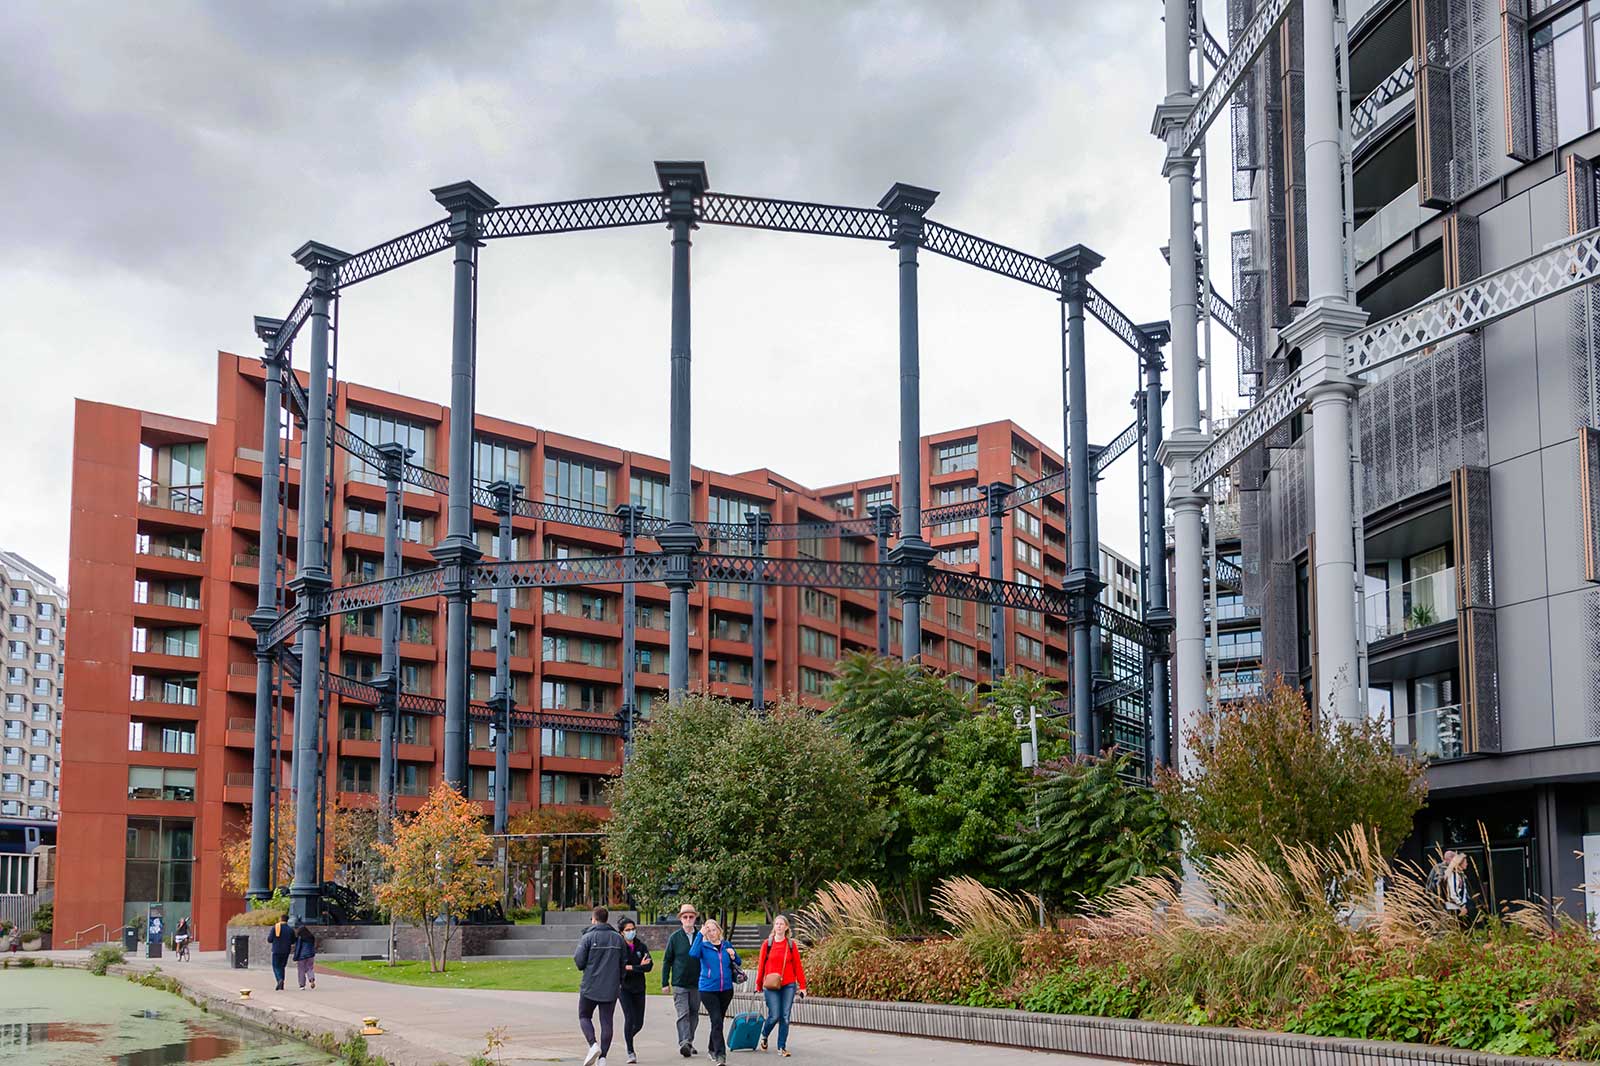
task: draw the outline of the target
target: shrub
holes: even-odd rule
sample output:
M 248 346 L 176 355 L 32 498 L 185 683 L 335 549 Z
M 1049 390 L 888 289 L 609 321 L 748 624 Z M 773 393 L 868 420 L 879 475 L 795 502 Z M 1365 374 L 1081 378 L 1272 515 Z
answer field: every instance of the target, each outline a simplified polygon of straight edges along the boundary
M 125 962 L 126 956 L 123 948 L 116 945 L 102 945 L 93 952 L 88 963 L 88 970 L 95 975 L 104 976 L 111 965 L 119 965 Z
M 277 910 L 264 907 L 258 907 L 233 917 L 227 924 L 231 927 L 270 927 L 286 917 L 286 910 Z
M 31 968 L 36 965 L 36 961 L 31 957 L 24 956 L 16 961 L 17 968 Z
M 33 916 L 33 924 L 35 929 L 46 934 L 53 932 L 53 902 L 47 902 L 37 907 Z
M 1366 827 L 1386 853 L 1392 853 L 1409 833 L 1426 795 L 1425 767 L 1410 756 L 1395 751 L 1386 729 L 1371 719 L 1356 725 L 1342 722 L 1330 727 L 1318 725 L 1299 692 L 1278 679 L 1260 696 L 1217 716 L 1204 716 L 1188 737 L 1195 765 L 1185 773 L 1163 772 L 1157 786 L 1169 810 L 1190 834 L 1197 854 L 1209 860 L 1243 846 L 1280 870 L 1283 846 L 1329 848 L 1355 823 Z
M 1150 993 L 1149 978 L 1130 973 L 1129 967 L 1119 964 L 1107 968 L 1077 967 L 1064 968 L 1037 981 L 1019 999 L 1020 1008 L 1034 1012 L 1120 1018 L 1137 1018 L 1144 1012 Z
M 808 984 L 812 994 L 864 1000 L 981 1005 L 991 1005 L 979 992 L 986 987 L 971 957 L 957 940 L 941 938 L 916 945 L 894 942 L 864 946 L 846 956 L 825 957 L 808 964 Z

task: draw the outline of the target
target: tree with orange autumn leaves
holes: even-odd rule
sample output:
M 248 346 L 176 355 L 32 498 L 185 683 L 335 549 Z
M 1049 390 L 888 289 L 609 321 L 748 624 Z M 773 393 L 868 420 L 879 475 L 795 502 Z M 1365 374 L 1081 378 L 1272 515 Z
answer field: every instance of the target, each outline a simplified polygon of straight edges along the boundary
M 378 903 L 396 919 L 420 925 L 426 936 L 431 971 L 444 972 L 456 919 L 499 898 L 491 860 L 494 850 L 493 841 L 483 829 L 481 809 L 442 781 L 435 786 L 420 809 L 406 822 L 395 826 L 393 843 L 375 845 L 387 869 L 387 879 L 375 887 Z

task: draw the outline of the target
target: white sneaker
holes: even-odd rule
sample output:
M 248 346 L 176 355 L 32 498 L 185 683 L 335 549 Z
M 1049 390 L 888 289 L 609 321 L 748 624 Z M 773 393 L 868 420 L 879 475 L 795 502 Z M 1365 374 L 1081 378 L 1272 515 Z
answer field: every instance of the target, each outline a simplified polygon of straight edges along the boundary
M 607 1066 L 607 1061 L 605 1057 L 602 1057 L 597 1060 L 596 1066 Z
M 583 1060 L 583 1066 L 594 1066 L 600 1055 L 600 1048 L 598 1043 L 590 1045 Z

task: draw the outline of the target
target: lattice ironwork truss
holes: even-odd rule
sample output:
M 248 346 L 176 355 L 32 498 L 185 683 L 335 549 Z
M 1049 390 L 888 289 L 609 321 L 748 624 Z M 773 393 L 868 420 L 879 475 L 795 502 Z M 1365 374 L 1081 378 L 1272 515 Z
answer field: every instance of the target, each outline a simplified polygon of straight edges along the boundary
M 786 232 L 803 233 L 884 241 L 891 240 L 892 223 L 888 216 L 878 208 L 863 208 L 707 192 L 701 197 L 699 219 L 702 223 Z
M 1351 112 L 1351 139 L 1358 141 L 1373 130 L 1378 113 L 1386 105 L 1414 87 L 1416 78 L 1414 56 L 1408 56 L 1401 65 L 1374 88 Z
M 1209 83 L 1204 88 L 1180 132 L 1177 147 L 1184 156 L 1195 154 L 1205 133 L 1223 112 L 1230 97 L 1248 74 L 1252 65 L 1272 40 L 1275 31 L 1288 13 L 1293 0 L 1265 0 Z
M 1295 369 L 1287 378 L 1265 394 L 1255 405 L 1238 417 L 1202 451 L 1192 461 L 1190 469 L 1193 489 L 1199 491 L 1240 458 L 1246 450 L 1302 409 L 1309 387 L 1309 379 L 1301 369 Z
M 479 217 L 479 234 L 485 240 L 513 237 L 541 235 L 664 223 L 666 216 L 665 196 L 660 190 L 641 193 L 588 198 L 546 203 L 497 207 Z
M 369 249 L 352 255 L 341 261 L 334 267 L 334 287 L 336 291 L 369 279 L 410 263 L 415 262 L 444 250 L 450 246 L 450 222 L 446 219 L 431 223 Z

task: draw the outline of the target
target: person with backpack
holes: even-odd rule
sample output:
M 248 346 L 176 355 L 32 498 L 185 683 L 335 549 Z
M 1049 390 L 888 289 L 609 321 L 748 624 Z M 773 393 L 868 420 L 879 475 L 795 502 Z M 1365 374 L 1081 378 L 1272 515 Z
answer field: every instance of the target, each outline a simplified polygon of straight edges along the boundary
M 787 916 L 780 914 L 774 917 L 771 935 L 763 942 L 758 959 L 756 982 L 764 997 L 766 1008 L 766 1018 L 761 1033 L 760 1050 L 768 1050 L 768 1037 L 777 1028 L 777 1050 L 782 1057 L 791 1056 L 786 1046 L 790 1025 L 790 1016 L 796 996 L 804 997 L 806 980 L 800 952 L 793 938 Z
M 679 1054 L 686 1059 L 697 1052 L 694 1042 L 701 1006 L 699 987 L 700 963 L 688 953 L 696 933 L 695 926 L 698 915 L 694 906 L 689 903 L 682 903 L 678 915 L 681 928 L 674 931 L 668 941 L 663 961 L 662 990 L 671 988 L 675 1007 Z
M 295 934 L 294 929 L 281 917 L 269 930 L 266 938 L 270 949 L 271 965 L 276 983 L 275 990 L 284 990 L 286 967 L 293 949 Z
M 593 909 L 591 924 L 581 938 L 574 954 L 574 962 L 581 974 L 578 1009 L 580 1029 L 589 1046 L 582 1066 L 606 1066 L 606 1059 L 613 1037 L 615 1007 L 620 994 L 624 970 L 625 939 L 609 923 L 609 910 L 602 905 Z M 597 1041 L 593 1018 L 598 1009 L 600 1023 L 599 1036 Z
M 624 1018 L 624 1032 L 628 1064 L 638 1063 L 634 1047 L 634 1036 L 643 1029 L 647 996 L 646 973 L 653 969 L 653 960 L 647 945 L 637 936 L 637 924 L 633 919 L 625 918 L 618 923 L 618 929 L 625 942 L 620 997 Z
M 726 1063 L 727 1049 L 724 1030 L 725 1018 L 733 997 L 734 986 L 743 980 L 740 959 L 736 950 L 724 940 L 720 923 L 708 918 L 691 943 L 690 956 L 698 961 L 700 968 L 698 985 L 701 999 L 706 1009 L 710 1026 L 708 1049 L 714 1062 L 721 1066 Z
M 292 956 L 297 964 L 298 985 L 302 989 L 307 987 L 308 979 L 311 989 L 315 988 L 314 962 L 316 954 L 316 938 L 310 926 L 302 922 L 297 925 L 292 952 Z

